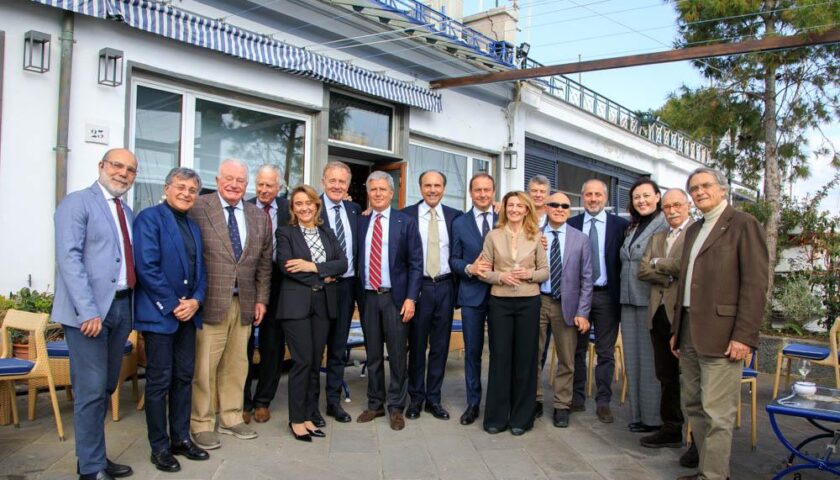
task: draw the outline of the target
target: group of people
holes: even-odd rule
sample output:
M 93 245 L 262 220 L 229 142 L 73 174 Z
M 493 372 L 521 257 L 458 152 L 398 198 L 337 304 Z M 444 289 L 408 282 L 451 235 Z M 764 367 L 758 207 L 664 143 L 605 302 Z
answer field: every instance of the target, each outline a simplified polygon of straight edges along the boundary
M 531 177 L 527 191 L 509 191 L 497 204 L 495 179 L 479 172 L 468 181 L 472 206 L 466 213 L 443 205 L 446 174 L 430 169 L 418 177 L 422 201 L 402 210 L 393 209 L 394 180 L 387 172 L 373 171 L 366 180 L 368 205 L 365 210 L 348 199 L 352 170 L 342 162 L 329 161 L 321 174 L 322 194 L 304 184 L 281 196 L 282 172 L 274 165 L 264 165 L 255 173 L 256 198 L 244 200 L 250 174 L 246 163 L 232 158 L 220 162 L 215 192 L 201 195 L 202 179 L 190 168 L 174 168 L 165 178 L 164 201 L 135 215 L 122 199 L 137 177 L 137 160 L 128 149 L 112 149 L 99 161 L 99 178 L 91 187 L 68 195 L 55 211 L 57 278 L 53 319 L 63 324 L 70 352 L 79 479 L 107 479 L 132 475 L 132 469 L 107 459 L 103 422 L 110 394 L 114 392 L 129 330 L 142 331 L 147 355 L 145 399 L 151 462 L 162 472 L 180 471 L 178 456 L 201 461 L 221 445 L 217 432 L 248 440 L 258 436 L 248 423 L 269 421 L 287 344 L 292 360 L 288 381 L 288 428 L 295 439 L 307 442 L 326 436 L 320 408 L 320 368 L 326 350 L 325 414 L 341 423 L 353 420 L 340 404 L 347 339 L 355 307 L 360 311 L 368 368 L 367 404 L 357 423 L 384 417 L 395 431 L 425 412 L 438 419 L 450 419 L 441 394 L 455 309 L 460 307 L 465 349 L 466 406 L 459 423 L 469 426 L 481 417 L 482 359 L 486 329 L 490 352 L 483 426 L 487 433 L 523 435 L 543 413 L 542 369 L 552 342 L 558 365 L 552 380 L 553 426 L 568 427 L 571 412 L 585 411 L 586 351 L 592 332 L 598 359 L 595 376 L 597 419 L 610 424 L 614 350 L 620 329 L 623 338 L 632 416 L 630 431 L 651 433 L 640 440 L 645 447 L 681 447 L 684 416 L 691 422 L 695 441 L 680 463 L 699 468 L 694 478 L 726 478 L 742 361 L 756 345 L 767 285 L 767 251 L 759 222 L 727 205 L 727 179 L 714 169 L 700 168 L 688 176 L 687 191 L 671 188 L 663 196 L 655 182 L 643 177 L 630 190 L 630 221 L 607 211 L 608 186 L 597 178 L 582 184 L 583 213 L 571 218 L 571 200 L 541 176 Z M 689 218 L 691 200 L 704 217 L 696 223 Z M 251 363 L 258 344 L 259 368 Z

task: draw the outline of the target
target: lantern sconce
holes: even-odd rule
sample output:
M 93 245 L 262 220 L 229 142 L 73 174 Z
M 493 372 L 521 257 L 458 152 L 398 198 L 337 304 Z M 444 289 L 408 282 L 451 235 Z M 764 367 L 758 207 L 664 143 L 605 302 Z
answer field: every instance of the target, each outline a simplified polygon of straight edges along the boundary
M 503 164 L 505 169 L 514 170 L 518 168 L 518 155 L 517 151 L 513 149 L 511 145 L 509 145 L 503 149 Z
M 23 70 L 39 73 L 49 72 L 51 56 L 50 52 L 51 48 L 51 35 L 46 33 L 30 30 L 24 34 Z
M 99 51 L 98 74 L 98 83 L 105 86 L 116 87 L 122 85 L 123 81 L 123 51 L 111 48 L 103 48 Z

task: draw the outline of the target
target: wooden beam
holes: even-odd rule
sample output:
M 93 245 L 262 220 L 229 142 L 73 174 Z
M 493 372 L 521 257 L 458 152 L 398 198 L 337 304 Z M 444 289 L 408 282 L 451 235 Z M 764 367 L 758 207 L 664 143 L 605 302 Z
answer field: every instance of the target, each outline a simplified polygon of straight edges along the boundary
M 726 43 L 685 48 L 659 52 L 564 64 L 526 69 L 511 70 L 502 72 L 432 80 L 429 85 L 433 89 L 448 88 L 526 79 L 558 75 L 655 64 L 722 56 L 819 45 L 840 42 L 840 29 L 834 29 L 823 33 L 798 36 L 772 37 L 735 43 Z

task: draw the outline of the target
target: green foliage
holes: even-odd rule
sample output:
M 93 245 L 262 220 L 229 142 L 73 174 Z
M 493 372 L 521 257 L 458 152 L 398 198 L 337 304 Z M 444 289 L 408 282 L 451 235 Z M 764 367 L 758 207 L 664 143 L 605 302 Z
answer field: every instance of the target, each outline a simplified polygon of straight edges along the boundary
M 786 323 L 785 327 L 789 328 L 802 334 L 804 325 L 814 320 L 821 319 L 826 310 L 822 301 L 814 291 L 809 279 L 803 276 L 794 276 L 781 284 L 777 289 L 774 300 L 783 313 Z
M 41 292 L 23 287 L 16 293 L 11 293 L 8 298 L 4 297 L 0 294 L 0 325 L 8 310 L 12 309 L 35 313 L 50 313 L 52 309 L 54 294 L 47 292 Z M 10 329 L 13 344 L 14 343 L 26 343 L 28 338 L 25 332 L 21 332 L 14 329 Z

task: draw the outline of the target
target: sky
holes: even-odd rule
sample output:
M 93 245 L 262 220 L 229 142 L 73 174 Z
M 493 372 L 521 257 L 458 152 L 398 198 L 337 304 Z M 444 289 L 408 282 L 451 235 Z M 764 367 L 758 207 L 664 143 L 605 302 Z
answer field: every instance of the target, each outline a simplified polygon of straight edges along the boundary
M 517 43 L 528 42 L 531 46 L 529 57 L 545 65 L 576 62 L 580 54 L 581 61 L 667 50 L 671 49 L 677 36 L 676 19 L 673 3 L 666 3 L 662 0 L 520 0 L 520 19 Z M 646 110 L 658 108 L 667 100 L 668 95 L 684 85 L 695 88 L 704 84 L 705 80 L 688 61 L 580 74 L 582 84 L 632 110 Z M 812 178 L 795 183 L 793 194 L 802 197 L 817 190 L 834 174 L 827 157 L 813 159 L 811 164 Z M 468 15 L 493 6 L 510 4 L 505 0 L 464 0 L 464 14 Z M 840 188 L 835 188 L 822 204 L 822 208 L 840 216 Z M 823 127 L 826 134 L 840 149 L 840 125 L 836 123 Z M 821 136 L 814 132 L 810 137 L 809 145 L 816 146 L 821 143 Z

